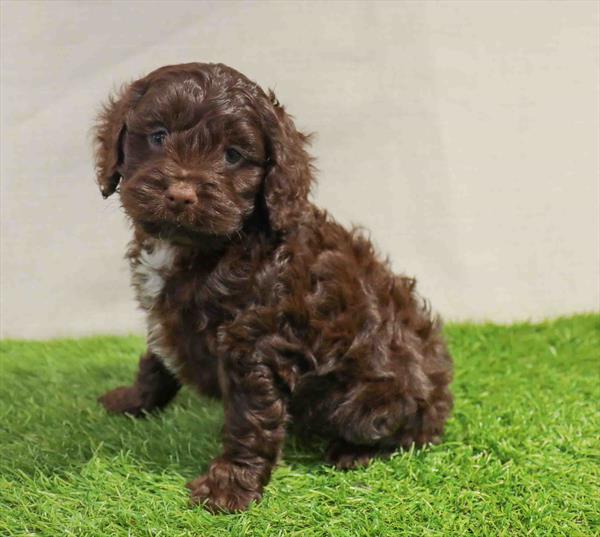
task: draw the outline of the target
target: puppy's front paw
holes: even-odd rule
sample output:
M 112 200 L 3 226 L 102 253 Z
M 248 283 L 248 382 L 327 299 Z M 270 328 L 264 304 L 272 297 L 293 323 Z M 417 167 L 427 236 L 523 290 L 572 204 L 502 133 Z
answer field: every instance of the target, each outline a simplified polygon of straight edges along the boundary
M 260 491 L 249 483 L 255 480 L 250 478 L 247 474 L 250 470 L 222 460 L 217 460 L 212 463 L 207 474 L 199 477 L 185 485 L 191 490 L 191 501 L 193 505 L 203 504 L 205 508 L 214 513 L 225 512 L 237 512 L 246 510 L 252 501 L 258 502 L 262 496 Z
M 129 414 L 138 417 L 142 416 L 144 414 L 143 409 L 139 395 L 137 391 L 134 387 L 119 387 L 110 391 L 98 398 L 99 401 L 109 413 L 120 414 Z

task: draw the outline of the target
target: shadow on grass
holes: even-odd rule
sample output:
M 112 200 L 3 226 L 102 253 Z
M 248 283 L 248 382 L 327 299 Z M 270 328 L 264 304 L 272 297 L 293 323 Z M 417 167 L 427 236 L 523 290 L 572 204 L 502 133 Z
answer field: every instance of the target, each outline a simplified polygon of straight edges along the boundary
M 153 473 L 175 472 L 190 479 L 205 471 L 210 461 L 220 453 L 223 415 L 221 402 L 200 397 L 186 387 L 162 413 L 153 413 L 138 419 L 129 416 L 109 415 L 97 401 L 97 397 L 114 387 L 125 384 L 133 377 L 131 367 L 111 369 L 92 363 L 86 363 L 84 378 L 80 372 L 66 369 L 52 376 L 39 369 L 26 377 L 21 376 L 10 397 L 8 417 L 0 427 L 3 458 L 11 461 L 9 473 L 41 474 L 57 476 L 80 471 L 94 459 L 117 459 L 141 470 Z M 285 465 L 315 469 L 322 461 L 323 446 L 318 442 L 299 438 L 290 430 L 284 452 Z M 39 383 L 42 378 L 48 379 L 45 383 Z

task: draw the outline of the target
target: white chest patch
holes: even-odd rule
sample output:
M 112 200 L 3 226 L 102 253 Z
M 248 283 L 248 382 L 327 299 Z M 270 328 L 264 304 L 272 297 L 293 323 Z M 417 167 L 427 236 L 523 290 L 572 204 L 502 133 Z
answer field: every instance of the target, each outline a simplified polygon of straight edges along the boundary
M 133 274 L 134 284 L 138 292 L 138 299 L 143 308 L 147 310 L 153 308 L 164 287 L 165 279 L 172 269 L 175 258 L 175 250 L 173 246 L 161 240 L 157 240 L 149 243 L 147 249 L 143 249 L 133 267 Z
M 176 256 L 176 248 L 167 242 L 160 240 L 153 240 L 146 243 L 138 256 L 132 262 L 132 281 L 140 304 L 146 313 L 147 335 L 147 342 L 149 350 L 161 358 L 163 362 L 175 375 L 178 370 L 174 349 L 169 346 L 166 341 L 164 328 L 155 308 L 157 303 L 164 288 L 165 282 L 173 268 Z

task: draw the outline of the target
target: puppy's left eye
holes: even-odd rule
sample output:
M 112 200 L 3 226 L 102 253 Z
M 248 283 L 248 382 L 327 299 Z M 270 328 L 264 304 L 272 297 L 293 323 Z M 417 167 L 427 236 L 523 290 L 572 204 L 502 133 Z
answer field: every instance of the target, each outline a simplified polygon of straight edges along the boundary
M 228 148 L 225 152 L 225 158 L 228 164 L 236 164 L 241 161 L 243 157 L 240 152 L 233 148 Z
M 162 146 L 168 134 L 169 133 L 165 130 L 160 130 L 150 134 L 149 137 L 150 143 L 155 146 Z

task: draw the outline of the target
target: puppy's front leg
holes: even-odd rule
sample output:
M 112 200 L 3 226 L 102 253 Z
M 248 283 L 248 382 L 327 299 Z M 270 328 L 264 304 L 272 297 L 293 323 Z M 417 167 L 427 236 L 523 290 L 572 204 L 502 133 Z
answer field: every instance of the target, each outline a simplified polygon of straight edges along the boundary
M 178 380 L 167 370 L 162 361 L 158 356 L 149 351 L 139 359 L 139 367 L 135 381 L 132 386 L 124 386 L 116 388 L 99 397 L 99 401 L 110 413 L 124 413 L 139 417 L 148 412 L 162 409 L 175 397 L 181 386 Z
M 263 487 L 268 483 L 272 470 L 280 455 L 285 433 L 286 403 L 276 387 L 271 368 L 253 357 L 250 361 L 229 359 L 224 368 L 224 373 L 226 388 L 224 396 L 225 408 L 225 424 L 223 434 L 223 454 L 212 462 L 206 474 L 189 483 L 192 503 L 203 503 L 212 512 L 245 510 L 251 501 L 261 499 Z

